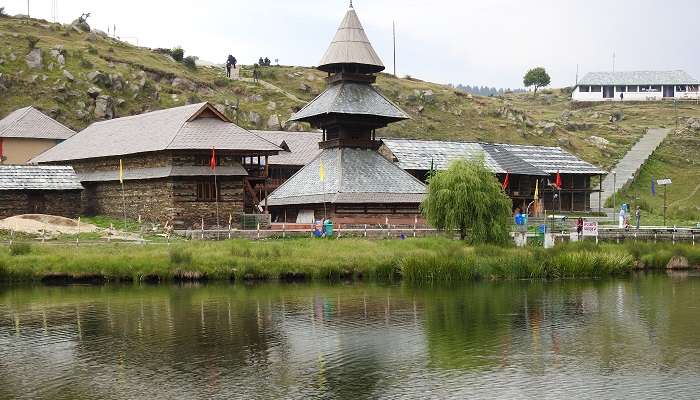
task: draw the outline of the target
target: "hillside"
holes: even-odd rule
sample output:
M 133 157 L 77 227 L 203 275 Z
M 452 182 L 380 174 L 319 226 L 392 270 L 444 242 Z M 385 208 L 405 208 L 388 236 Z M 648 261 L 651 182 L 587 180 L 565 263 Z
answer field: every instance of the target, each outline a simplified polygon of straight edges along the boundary
M 223 69 L 214 67 L 189 68 L 167 55 L 110 38 L 102 34 L 81 32 L 71 27 L 39 20 L 27 20 L 3 17 L 0 23 L 0 118 L 17 108 L 31 104 L 74 129 L 81 129 L 96 120 L 129 115 L 204 100 L 212 102 L 240 125 L 247 128 L 300 130 L 310 128 L 302 124 L 284 124 L 290 115 L 325 88 L 324 73 L 311 68 L 279 66 L 263 68 L 262 80 L 281 89 L 283 93 L 272 86 L 225 78 Z M 668 176 L 675 180 L 668 197 L 673 217 L 683 221 L 700 220 L 700 131 L 689 127 L 695 117 L 700 122 L 700 106 L 692 103 L 614 104 L 574 107 L 565 90 L 554 89 L 538 94 L 509 94 L 499 97 L 480 97 L 457 91 L 447 86 L 410 79 L 399 79 L 387 74 L 379 74 L 377 84 L 381 91 L 409 113 L 413 119 L 394 124 L 380 132 L 382 136 L 556 145 L 561 146 L 591 162 L 609 169 L 629 149 L 648 127 L 680 127 L 662 145 L 635 183 L 620 198 L 640 197 L 640 201 L 649 212 L 660 214 L 659 196 L 652 198 L 649 193 L 650 177 Z M 251 66 L 243 66 L 241 77 L 252 77 Z M 622 116 L 621 121 L 611 122 L 611 115 Z M 37 51 L 30 49 L 35 38 Z

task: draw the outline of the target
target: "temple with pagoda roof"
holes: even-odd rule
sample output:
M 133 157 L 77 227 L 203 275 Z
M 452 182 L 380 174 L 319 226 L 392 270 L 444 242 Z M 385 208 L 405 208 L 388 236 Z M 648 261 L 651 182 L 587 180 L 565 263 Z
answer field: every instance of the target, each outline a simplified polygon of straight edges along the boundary
M 428 190 L 422 182 L 378 153 L 380 142 L 376 137 L 376 130 L 393 122 L 409 119 L 408 115 L 373 86 L 377 73 L 386 69 L 368 39 L 354 9 L 351 4 L 333 40 L 317 68 L 328 73 L 328 86 L 326 90 L 291 117 L 291 121 L 307 122 L 323 132 L 319 155 L 269 195 L 266 200 L 273 221 L 307 223 L 327 217 L 333 218 L 337 223 L 358 224 L 384 224 L 388 217 L 393 223 L 411 223 L 420 216 L 419 205 Z

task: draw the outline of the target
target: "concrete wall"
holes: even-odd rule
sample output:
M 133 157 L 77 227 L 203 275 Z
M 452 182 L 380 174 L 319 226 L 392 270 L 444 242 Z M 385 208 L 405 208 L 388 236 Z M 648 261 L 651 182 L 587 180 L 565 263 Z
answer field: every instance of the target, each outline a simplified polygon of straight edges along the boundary
M 11 138 L 0 138 L 3 145 L 3 155 L 7 157 L 5 164 L 25 164 L 31 159 L 49 149 L 57 144 L 57 140 L 50 139 Z
M 603 98 L 603 89 L 601 85 L 601 92 L 581 92 L 580 87 L 576 87 L 572 94 L 572 100 L 576 101 L 587 102 L 617 101 L 659 101 L 665 99 L 663 96 L 663 89 L 658 92 L 619 92 L 615 89 L 613 98 Z M 675 91 L 674 97 L 668 99 L 684 99 L 693 100 L 700 99 L 700 92 L 681 92 Z M 620 99 L 620 93 L 624 93 L 623 100 Z

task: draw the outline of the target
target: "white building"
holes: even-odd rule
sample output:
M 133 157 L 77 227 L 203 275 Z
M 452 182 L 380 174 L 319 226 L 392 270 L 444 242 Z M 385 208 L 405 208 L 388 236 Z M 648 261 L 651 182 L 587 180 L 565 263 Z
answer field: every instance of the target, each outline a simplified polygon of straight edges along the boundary
M 619 72 L 592 72 L 585 75 L 577 84 L 572 94 L 572 100 L 585 102 L 592 101 L 653 101 L 675 99 L 689 99 L 696 100 L 700 98 L 698 90 L 700 82 L 681 69 L 675 71 L 641 71 Z

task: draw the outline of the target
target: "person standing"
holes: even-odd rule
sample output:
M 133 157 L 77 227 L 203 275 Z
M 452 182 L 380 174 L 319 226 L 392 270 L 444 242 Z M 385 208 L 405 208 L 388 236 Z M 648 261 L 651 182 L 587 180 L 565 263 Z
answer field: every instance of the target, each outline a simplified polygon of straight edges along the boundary
M 225 66 L 226 70 L 226 74 L 227 78 L 230 78 L 231 76 L 231 67 L 230 58 L 231 56 L 229 54 L 229 57 L 226 62 Z
M 626 215 L 624 206 L 621 206 L 619 213 L 619 227 L 620 229 L 624 229 L 625 227 L 625 217 Z
M 636 225 L 636 229 L 639 230 L 640 228 L 641 210 L 639 205 L 637 206 L 636 207 L 635 213 Z
M 577 219 L 576 226 L 578 238 L 580 241 L 582 237 L 582 235 L 584 222 L 582 217 L 580 217 Z
M 237 60 L 234 56 L 230 56 L 232 57 L 231 62 L 232 60 L 232 67 L 235 71 L 236 68 Z

